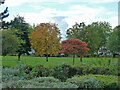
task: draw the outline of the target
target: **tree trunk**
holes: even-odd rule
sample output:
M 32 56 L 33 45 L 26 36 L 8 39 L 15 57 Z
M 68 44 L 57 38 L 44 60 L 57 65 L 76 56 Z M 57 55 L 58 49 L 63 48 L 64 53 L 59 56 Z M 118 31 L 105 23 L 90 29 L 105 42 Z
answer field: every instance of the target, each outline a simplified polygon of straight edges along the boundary
M 46 56 L 46 62 L 48 62 L 48 53 Z
M 74 64 L 75 54 L 73 57 L 73 66 Z
M 110 64 L 111 60 L 108 61 L 110 67 Z
M 82 62 L 82 57 L 80 57 L 80 62 Z
M 20 54 L 19 52 L 18 57 L 18 61 L 20 61 L 21 52 Z
M 98 47 L 97 52 L 97 57 L 99 57 L 98 51 L 99 49 Z

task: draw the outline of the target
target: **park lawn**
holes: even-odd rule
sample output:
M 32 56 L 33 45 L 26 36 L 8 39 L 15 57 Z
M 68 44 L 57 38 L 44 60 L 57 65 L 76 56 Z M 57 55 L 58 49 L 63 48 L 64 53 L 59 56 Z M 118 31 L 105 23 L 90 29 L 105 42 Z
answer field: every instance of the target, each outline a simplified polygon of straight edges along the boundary
M 27 56 L 21 56 L 21 61 L 18 62 L 17 60 L 17 56 L 7 56 L 3 57 L 2 55 L 2 66 L 7 67 L 15 66 L 19 64 L 25 64 L 34 66 L 37 65 L 44 65 L 46 67 L 53 67 L 57 65 L 65 64 L 69 64 L 69 65 L 73 66 L 73 58 L 71 57 L 50 57 L 48 58 L 48 62 L 46 62 L 46 58 L 44 57 Z M 106 67 L 111 66 L 118 64 L 118 59 L 116 58 L 83 58 L 83 60 L 84 61 L 80 62 L 80 58 L 75 58 L 75 62 L 74 66 L 88 65 L 89 67 L 89 65 L 96 66 Z M 109 60 L 111 61 L 110 66 L 109 64 Z

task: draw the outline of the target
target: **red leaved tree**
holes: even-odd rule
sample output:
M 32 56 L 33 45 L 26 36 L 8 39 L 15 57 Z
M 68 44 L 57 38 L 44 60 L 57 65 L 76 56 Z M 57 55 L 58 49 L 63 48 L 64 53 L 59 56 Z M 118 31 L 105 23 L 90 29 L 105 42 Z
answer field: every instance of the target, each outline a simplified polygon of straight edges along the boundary
M 62 41 L 61 45 L 62 49 L 63 50 L 58 51 L 61 53 L 74 55 L 73 56 L 73 64 L 74 66 L 74 61 L 75 55 L 76 55 L 80 56 L 80 60 L 82 63 L 82 57 L 87 56 L 89 49 L 88 47 L 87 49 L 87 44 L 84 43 L 86 42 L 84 42 L 79 39 L 70 39 Z

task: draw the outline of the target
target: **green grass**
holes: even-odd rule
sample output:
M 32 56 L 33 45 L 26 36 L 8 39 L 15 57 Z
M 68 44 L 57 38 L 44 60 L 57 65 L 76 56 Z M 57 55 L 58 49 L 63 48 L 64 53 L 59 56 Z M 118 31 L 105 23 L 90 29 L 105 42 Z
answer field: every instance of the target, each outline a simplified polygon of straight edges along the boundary
M 2 58 L 2 66 L 6 66 L 9 67 L 14 66 L 18 64 L 24 64 L 31 65 L 33 66 L 38 65 L 40 64 L 45 66 L 46 67 L 53 67 L 57 65 L 66 64 L 72 65 L 73 63 L 73 58 L 71 57 L 49 57 L 48 62 L 46 62 L 46 58 L 45 57 L 41 57 L 27 56 L 21 56 L 21 61 L 18 62 L 17 60 L 17 56 L 4 56 L 6 57 L 1 56 Z M 80 58 L 75 58 L 75 62 L 74 66 L 78 66 L 86 64 L 86 65 L 99 66 L 105 67 L 109 67 L 108 62 L 110 59 L 111 61 L 111 62 L 110 66 L 114 66 L 113 65 L 118 63 L 118 59 L 114 58 L 83 58 L 83 62 L 80 62 Z

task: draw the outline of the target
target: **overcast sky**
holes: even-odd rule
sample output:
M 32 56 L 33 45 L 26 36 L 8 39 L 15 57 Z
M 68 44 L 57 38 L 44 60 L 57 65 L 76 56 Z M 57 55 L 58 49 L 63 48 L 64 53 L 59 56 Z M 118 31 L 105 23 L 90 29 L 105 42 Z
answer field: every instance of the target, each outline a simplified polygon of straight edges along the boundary
M 74 22 L 82 23 L 80 22 L 85 22 L 86 25 L 93 23 L 91 22 L 100 21 L 106 21 L 110 23 L 112 27 L 113 28 L 118 25 L 118 1 L 120 0 L 5 0 L 5 4 L 1 5 L 0 6 L 0 12 L 4 10 L 7 5 L 9 9 L 9 12 L 10 16 L 4 20 L 8 21 L 13 20 L 14 16 L 15 16 L 18 14 L 25 17 L 25 21 L 32 25 L 34 24 L 32 23 L 39 24 L 45 22 L 50 22 L 57 23 L 59 28 L 60 28 L 62 35 L 63 38 L 61 39 L 64 40 L 65 38 L 65 31 L 73 25 L 76 23 Z

